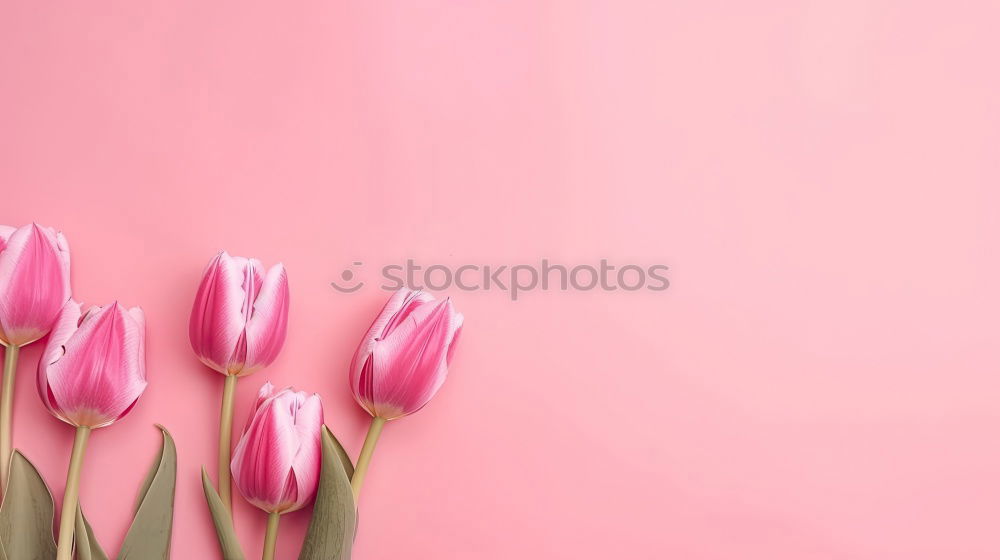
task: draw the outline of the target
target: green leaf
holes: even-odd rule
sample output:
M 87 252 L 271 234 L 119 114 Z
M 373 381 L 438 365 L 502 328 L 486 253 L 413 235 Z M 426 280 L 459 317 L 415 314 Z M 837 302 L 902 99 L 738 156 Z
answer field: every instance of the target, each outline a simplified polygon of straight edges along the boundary
M 121 560 L 164 560 L 169 559 L 176 478 L 176 448 L 173 440 L 168 431 L 162 426 L 157 426 L 162 432 L 163 441 L 160 451 L 141 488 L 137 502 L 135 516 L 117 558 Z
M 246 560 L 233 526 L 231 514 L 223 503 L 211 482 L 206 471 L 203 466 L 202 471 L 203 488 L 213 520 L 224 560 Z
M 0 541 L 2 545 L 1 558 L 12 560 L 50 560 L 56 557 L 56 546 L 53 536 L 54 506 L 51 493 L 35 467 L 16 449 L 11 458 L 9 482 L 3 501 L 0 505 Z
M 322 432 L 322 470 L 312 516 L 299 558 L 299 560 L 350 560 L 357 519 L 349 472 L 353 474 L 353 465 L 340 444 L 325 425 Z
M 77 560 L 108 560 L 107 556 L 101 548 L 94 535 L 92 528 L 83 514 L 82 509 L 78 505 L 75 525 L 76 555 Z
M 332 433 L 327 426 L 323 425 L 323 431 L 332 441 L 337 455 L 341 461 L 349 482 L 353 477 L 355 468 L 353 463 L 346 451 L 338 440 Z

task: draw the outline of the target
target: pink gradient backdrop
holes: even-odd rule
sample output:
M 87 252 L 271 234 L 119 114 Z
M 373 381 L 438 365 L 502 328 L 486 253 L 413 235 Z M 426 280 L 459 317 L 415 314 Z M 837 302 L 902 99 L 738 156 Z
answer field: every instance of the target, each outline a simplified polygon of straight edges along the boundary
M 1000 364 L 998 358 L 1000 75 L 995 71 L 1000 10 L 994 2 L 825 1 L 543 2 L 3 2 L 0 6 L 0 224 L 36 221 L 63 229 L 72 244 L 75 294 L 88 302 L 122 301 L 143 306 L 148 316 L 150 390 L 128 419 L 92 436 L 81 495 L 100 541 L 114 552 L 124 535 L 137 488 L 158 444 L 154 421 L 171 428 L 180 449 L 174 558 L 212 558 L 217 551 L 196 473 L 213 459 L 221 378 L 200 366 L 188 347 L 186 323 L 198 275 L 218 248 L 287 264 L 293 289 L 289 341 L 275 366 L 240 383 L 237 423 L 242 425 L 250 397 L 266 379 L 322 393 L 328 422 L 353 454 L 361 447 L 367 418 L 349 397 L 345 375 L 352 351 L 385 295 L 370 286 L 355 295 L 338 294 L 327 285 L 353 260 L 364 260 L 366 280 L 377 281 L 377 267 L 412 257 L 425 263 L 597 262 L 667 263 L 673 287 L 665 293 L 530 293 L 514 304 L 501 292 L 451 292 L 468 321 L 451 379 L 427 409 L 386 429 L 362 500 L 356 559 L 648 558 L 770 560 L 994 559 L 1000 556 Z M 42 410 L 32 380 L 39 344 L 22 353 L 14 439 L 61 494 L 72 432 Z M 241 503 L 236 519 L 250 557 L 258 556 L 264 517 Z M 294 558 L 308 517 L 297 513 L 283 523 L 279 557 Z

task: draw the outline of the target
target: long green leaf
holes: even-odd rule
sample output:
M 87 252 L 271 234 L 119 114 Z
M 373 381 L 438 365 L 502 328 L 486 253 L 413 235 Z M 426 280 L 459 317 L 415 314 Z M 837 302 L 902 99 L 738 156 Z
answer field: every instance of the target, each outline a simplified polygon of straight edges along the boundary
M 75 525 L 76 555 L 77 560 L 109 560 L 97 541 L 92 529 L 82 512 L 82 509 L 78 505 Z
M 50 560 L 56 557 L 56 546 L 53 536 L 54 507 L 52 495 L 39 473 L 27 458 L 15 450 L 11 458 L 9 481 L 3 501 L 0 505 L 0 540 L 4 557 L 10 560 Z
M 163 442 L 159 453 L 140 490 L 134 518 L 118 556 L 118 560 L 169 560 L 176 478 L 176 448 L 173 440 L 168 431 L 162 426 L 157 426 L 162 432 Z
M 353 472 L 353 466 L 342 447 L 329 429 L 325 425 L 322 434 L 322 471 L 312 516 L 299 558 L 299 560 L 350 560 L 357 520 L 357 516 L 348 471 Z
M 355 467 L 350 457 L 337 438 L 333 434 L 325 424 L 323 427 L 323 431 L 332 441 L 336 454 L 341 461 L 349 482 L 353 477 Z
M 231 515 L 213 486 L 203 466 L 202 471 L 203 488 L 208 506 L 212 516 L 220 546 L 221 551 L 225 560 L 246 560 L 234 529 Z

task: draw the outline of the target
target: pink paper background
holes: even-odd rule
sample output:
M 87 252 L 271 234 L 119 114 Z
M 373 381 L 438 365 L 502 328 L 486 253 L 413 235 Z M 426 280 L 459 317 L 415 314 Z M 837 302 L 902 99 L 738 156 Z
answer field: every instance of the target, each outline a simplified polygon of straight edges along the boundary
M 266 379 L 320 392 L 329 423 L 352 454 L 360 448 L 367 420 L 348 394 L 345 371 L 357 340 L 386 296 L 372 286 L 345 296 L 327 285 L 355 259 L 373 283 L 379 267 L 412 257 L 424 263 L 612 262 L 667 263 L 672 286 L 666 293 L 532 292 L 513 304 L 504 292 L 451 292 L 468 322 L 450 380 L 429 408 L 386 429 L 363 498 L 356 559 L 646 558 L 783 560 L 988 559 L 1000 557 L 1000 373 L 998 354 L 1000 84 L 996 2 L 827 1 L 541 2 L 2 2 L 0 13 L 0 223 L 37 221 L 63 229 L 72 244 L 75 294 L 84 301 L 137 303 L 147 311 L 150 388 L 130 417 L 93 435 L 83 476 L 82 500 L 103 546 L 115 552 L 127 528 L 136 490 L 159 444 L 155 421 L 171 428 L 180 451 L 173 557 L 214 558 L 216 547 L 197 476 L 201 464 L 213 469 L 220 377 L 200 366 L 188 347 L 186 323 L 200 269 L 218 248 L 287 264 L 293 295 L 288 343 L 275 366 L 240 383 L 236 422 L 242 426 L 250 397 Z M 72 433 L 42 410 L 32 378 L 41 345 L 23 351 L 17 389 L 15 439 L 61 496 Z M 264 517 L 241 502 L 236 520 L 250 558 L 258 556 Z M 294 559 L 308 516 L 296 513 L 283 521 L 279 557 Z

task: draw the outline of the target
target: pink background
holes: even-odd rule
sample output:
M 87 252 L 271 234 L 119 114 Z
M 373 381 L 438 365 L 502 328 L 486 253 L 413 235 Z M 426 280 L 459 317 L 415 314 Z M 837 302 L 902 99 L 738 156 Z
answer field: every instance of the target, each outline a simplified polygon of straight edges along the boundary
M 276 365 L 240 383 L 237 422 L 242 426 L 250 397 L 266 379 L 321 393 L 329 423 L 353 455 L 360 448 L 367 420 L 347 391 L 346 369 L 357 341 L 386 296 L 375 287 L 379 267 L 412 257 L 423 263 L 613 262 L 670 265 L 668 292 L 532 292 L 514 304 L 503 291 L 451 292 L 468 322 L 449 383 L 425 411 L 387 427 L 363 496 L 356 559 L 666 558 L 693 559 L 992 559 L 1000 556 L 1000 372 L 998 354 L 1000 78 L 996 69 L 998 7 L 994 2 L 829 1 L 541 2 L 3 2 L 0 8 L 0 223 L 38 222 L 63 229 L 72 244 L 75 294 L 84 301 L 137 303 L 147 310 L 150 389 L 123 422 L 94 434 L 83 476 L 82 499 L 103 546 L 115 552 L 128 526 L 134 495 L 159 443 L 154 421 L 171 428 L 180 451 L 174 557 L 211 558 L 217 551 L 196 473 L 213 460 L 221 378 L 199 365 L 189 348 L 185 326 L 200 270 L 217 249 L 287 264 L 293 289 L 289 340 Z M 40 344 L 22 353 L 14 437 L 60 495 L 73 433 L 42 410 L 32 379 Z M 258 556 L 264 516 L 240 502 L 236 520 L 249 557 Z M 338 293 L 327 284 L 356 259 L 370 285 L 352 296 Z M 302 512 L 283 521 L 279 556 L 293 559 L 308 519 Z

